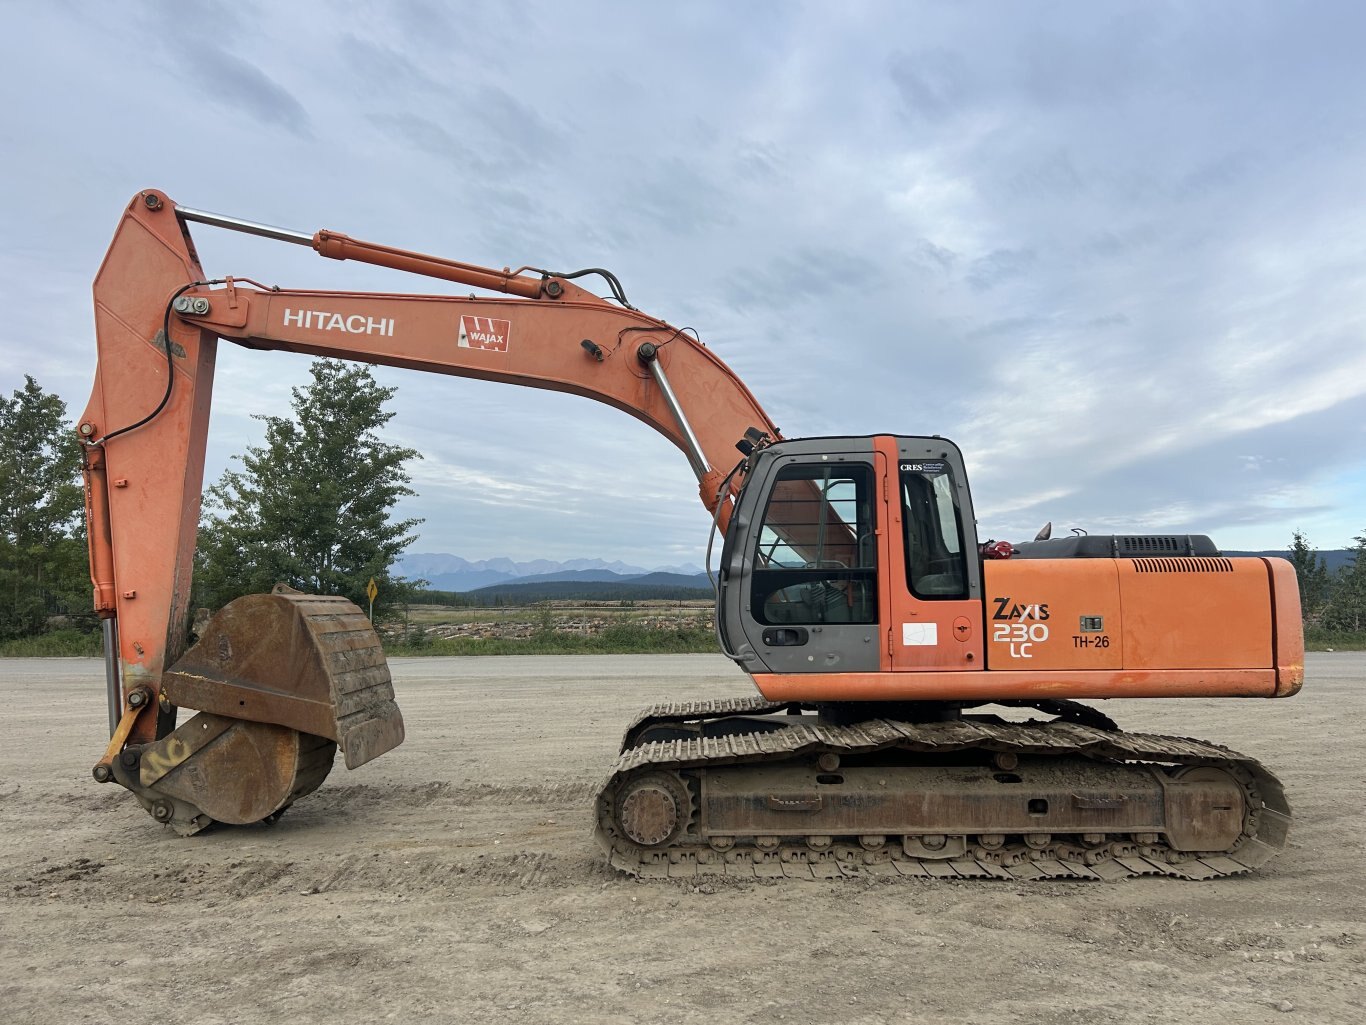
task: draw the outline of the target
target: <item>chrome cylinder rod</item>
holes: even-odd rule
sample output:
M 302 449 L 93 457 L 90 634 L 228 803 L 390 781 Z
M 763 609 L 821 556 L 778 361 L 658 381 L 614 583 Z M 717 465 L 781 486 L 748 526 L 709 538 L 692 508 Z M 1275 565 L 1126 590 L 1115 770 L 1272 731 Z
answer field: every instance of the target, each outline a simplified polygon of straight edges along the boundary
M 112 616 L 101 621 L 103 638 L 110 737 L 114 735 L 122 716 L 122 697 L 120 691 L 117 650 L 117 632 L 116 621 Z
M 178 206 L 175 213 L 183 220 L 201 223 L 236 231 L 312 247 L 314 239 L 313 235 L 239 218 Z
M 647 367 L 653 379 L 658 386 L 667 406 L 677 422 L 683 436 L 685 447 L 685 453 L 695 474 L 700 481 L 704 479 L 710 469 L 700 443 L 689 423 L 669 382 L 658 356 L 658 348 L 652 343 L 647 342 L 640 347 L 637 356 Z

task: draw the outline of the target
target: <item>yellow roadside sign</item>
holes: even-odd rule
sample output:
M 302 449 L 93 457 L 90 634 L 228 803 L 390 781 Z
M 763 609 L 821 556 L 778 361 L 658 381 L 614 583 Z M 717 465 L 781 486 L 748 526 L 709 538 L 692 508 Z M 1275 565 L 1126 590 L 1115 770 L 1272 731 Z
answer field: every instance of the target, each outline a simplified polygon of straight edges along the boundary
M 372 606 L 378 593 L 378 588 L 372 576 L 367 584 L 366 593 Z

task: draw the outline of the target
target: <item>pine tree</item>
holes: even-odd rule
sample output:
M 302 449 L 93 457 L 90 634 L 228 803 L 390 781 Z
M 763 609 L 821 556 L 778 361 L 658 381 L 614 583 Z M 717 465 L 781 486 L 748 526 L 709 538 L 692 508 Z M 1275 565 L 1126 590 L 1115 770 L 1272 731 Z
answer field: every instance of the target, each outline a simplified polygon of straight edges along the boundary
M 1357 632 L 1366 631 L 1366 535 L 1356 536 L 1351 561 L 1339 570 L 1333 582 L 1330 600 L 1324 614 L 1324 625 L 1332 629 Z
M 321 359 L 311 366 L 312 384 L 292 391 L 293 418 L 258 416 L 266 425 L 264 445 L 250 446 L 240 459 L 244 470 L 227 472 L 206 494 L 206 513 L 200 532 L 196 579 L 197 603 L 215 608 L 243 594 L 267 591 L 278 581 L 308 593 L 341 594 L 367 609 L 366 585 L 372 577 L 380 589 L 375 612 L 406 598 L 413 586 L 389 576 L 394 559 L 417 538 L 409 532 L 420 519 L 391 520 L 392 509 L 402 497 L 414 495 L 404 464 L 420 456 L 416 450 L 382 442 L 377 431 L 395 415 L 383 407 L 396 390 L 378 385 L 369 368 Z
M 45 393 L 32 376 L 25 375 L 25 386 L 0 399 L 0 640 L 45 632 L 50 616 L 55 613 L 82 614 L 90 611 L 90 586 L 86 565 L 80 477 L 80 448 L 66 417 L 66 406 L 56 395 Z
M 1302 615 L 1306 625 L 1315 625 L 1321 616 L 1329 597 L 1331 581 L 1324 559 L 1311 547 L 1304 534 L 1298 530 L 1293 532 L 1289 560 L 1295 568 L 1300 591 Z

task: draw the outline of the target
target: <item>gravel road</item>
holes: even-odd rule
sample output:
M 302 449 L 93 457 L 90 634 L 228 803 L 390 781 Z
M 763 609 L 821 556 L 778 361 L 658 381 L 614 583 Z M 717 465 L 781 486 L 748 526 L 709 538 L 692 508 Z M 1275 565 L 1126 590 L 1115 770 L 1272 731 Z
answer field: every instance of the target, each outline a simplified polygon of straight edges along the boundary
M 5 742 L 0 749 L 0 1009 L 9 1024 L 129 1021 L 222 1025 L 243 1022 L 708 1022 L 1159 1023 L 1360 1022 L 1366 1015 L 1366 859 L 1362 815 L 1366 778 L 1366 654 L 1311 654 L 1304 693 L 1288 701 L 1116 701 L 1103 707 L 1126 728 L 1214 739 L 1260 759 L 1283 778 L 1297 818 L 1287 851 L 1255 876 L 1195 883 L 1146 878 L 1119 883 L 867 882 L 634 883 L 607 870 L 589 829 L 589 803 L 633 710 L 648 703 L 753 693 L 746 677 L 719 656 L 603 656 L 394 660 L 393 670 L 409 738 L 397 751 L 351 773 L 338 765 L 322 788 L 272 827 L 231 828 L 183 840 L 154 823 L 122 789 L 92 783 L 88 772 L 107 739 L 101 663 L 82 659 L 0 660 Z

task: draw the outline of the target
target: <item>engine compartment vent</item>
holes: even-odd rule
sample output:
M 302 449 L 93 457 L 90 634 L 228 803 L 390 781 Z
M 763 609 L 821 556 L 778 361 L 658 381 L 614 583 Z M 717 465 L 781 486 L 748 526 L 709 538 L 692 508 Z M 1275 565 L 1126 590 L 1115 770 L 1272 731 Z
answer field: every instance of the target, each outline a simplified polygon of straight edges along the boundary
M 1136 572 L 1149 573 L 1192 573 L 1233 572 L 1233 565 L 1229 559 L 1220 557 L 1216 558 L 1199 557 L 1185 558 L 1134 558 L 1132 561 Z
M 1181 537 L 1173 535 L 1132 535 L 1128 536 L 1115 536 L 1116 550 L 1126 556 L 1143 555 L 1184 555 L 1191 554 L 1192 547 L 1189 537 Z

